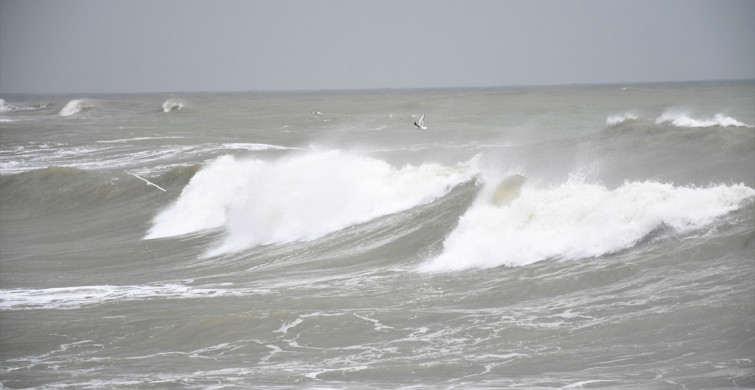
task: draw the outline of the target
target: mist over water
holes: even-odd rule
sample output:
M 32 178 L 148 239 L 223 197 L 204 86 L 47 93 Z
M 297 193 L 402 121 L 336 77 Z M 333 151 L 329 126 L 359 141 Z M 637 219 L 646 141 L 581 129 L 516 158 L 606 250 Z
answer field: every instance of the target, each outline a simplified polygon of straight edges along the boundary
M 0 381 L 3 388 L 361 388 L 527 388 L 752 388 L 755 384 L 755 262 L 755 86 L 750 82 L 611 86 L 281 93 L 61 96 L 3 96 L 0 102 Z M 425 130 L 412 125 L 424 114 Z

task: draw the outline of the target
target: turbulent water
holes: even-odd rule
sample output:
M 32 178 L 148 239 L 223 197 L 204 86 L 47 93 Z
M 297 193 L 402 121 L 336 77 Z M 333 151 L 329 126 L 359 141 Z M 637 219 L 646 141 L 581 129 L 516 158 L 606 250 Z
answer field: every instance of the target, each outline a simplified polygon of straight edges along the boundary
M 755 86 L 750 82 L 612 86 L 336 92 L 58 96 L 2 96 L 0 112 L 0 387 L 53 389 L 274 388 L 422 389 L 563 388 L 685 389 L 755 387 Z M 412 126 L 424 113 L 426 130 Z

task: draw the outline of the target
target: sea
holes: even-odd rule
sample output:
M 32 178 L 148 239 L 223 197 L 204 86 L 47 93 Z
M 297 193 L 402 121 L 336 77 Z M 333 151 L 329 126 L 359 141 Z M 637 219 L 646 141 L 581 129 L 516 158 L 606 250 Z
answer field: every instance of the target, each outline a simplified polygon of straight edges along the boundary
M 0 104 L 0 389 L 755 389 L 755 81 L 394 90 L 48 95 L 3 95 Z M 424 114 L 423 129 L 414 125 Z

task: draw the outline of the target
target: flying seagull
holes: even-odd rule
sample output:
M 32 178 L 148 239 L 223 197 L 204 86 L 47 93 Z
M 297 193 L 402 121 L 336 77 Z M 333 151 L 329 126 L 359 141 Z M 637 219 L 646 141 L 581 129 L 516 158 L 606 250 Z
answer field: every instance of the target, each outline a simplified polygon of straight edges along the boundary
M 424 120 L 425 116 L 423 113 L 422 115 L 418 121 L 414 122 L 414 126 L 418 127 L 420 129 L 427 129 L 427 128 L 424 124 Z
M 163 191 L 163 192 L 167 192 L 165 189 L 139 176 L 135 174 L 131 173 L 128 173 L 131 175 L 137 178 L 142 180 L 142 181 L 146 182 L 147 185 L 150 185 L 155 187 Z

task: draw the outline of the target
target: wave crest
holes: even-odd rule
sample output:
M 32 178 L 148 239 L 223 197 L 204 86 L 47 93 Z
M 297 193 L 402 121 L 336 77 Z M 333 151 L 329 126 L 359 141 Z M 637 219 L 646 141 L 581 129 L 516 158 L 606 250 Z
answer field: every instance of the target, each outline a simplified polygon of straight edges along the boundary
M 451 167 L 434 164 L 396 168 L 381 160 L 335 151 L 307 153 L 270 162 L 258 160 L 238 160 L 231 156 L 223 156 L 196 173 L 175 203 L 156 216 L 146 238 L 162 238 L 221 228 L 226 232 L 225 240 L 207 254 L 214 255 L 239 251 L 260 245 L 313 240 L 347 227 L 428 203 L 446 194 L 457 185 L 470 180 L 475 174 L 469 163 Z
M 185 105 L 183 101 L 176 99 L 167 99 L 162 105 L 162 109 L 164 113 L 168 113 L 174 111 L 179 111 L 183 109 Z
M 633 246 L 658 229 L 667 227 L 681 234 L 698 229 L 739 208 L 742 201 L 755 197 L 755 190 L 742 184 L 730 186 L 720 185 L 706 188 L 681 187 L 649 181 L 626 183 L 613 191 L 602 186 L 579 183 L 568 183 L 558 187 L 546 189 L 523 188 L 520 196 L 507 207 L 498 207 L 482 198 L 461 217 L 458 226 L 444 242 L 444 250 L 441 255 L 421 265 L 418 270 L 425 272 L 443 272 L 476 268 L 489 268 L 501 266 L 521 266 L 548 259 L 571 259 L 595 257 L 620 251 Z
M 82 99 L 75 99 L 69 101 L 58 113 L 58 115 L 66 117 L 74 115 L 80 113 L 81 111 L 89 109 L 93 107 L 92 104 Z
M 0 99 L 0 113 L 6 113 L 16 111 L 25 111 L 38 110 L 46 108 L 50 104 L 45 104 L 45 103 L 33 106 L 17 105 L 8 103 L 4 99 Z
M 697 128 L 714 127 L 754 127 L 727 116 L 720 113 L 715 114 L 713 118 L 693 118 L 686 113 L 675 111 L 666 111 L 655 120 L 656 124 L 670 124 L 677 127 Z
M 630 112 L 625 113 L 620 115 L 615 115 L 611 116 L 606 119 L 606 124 L 609 126 L 616 126 L 628 122 L 636 121 L 638 118 L 636 115 Z

